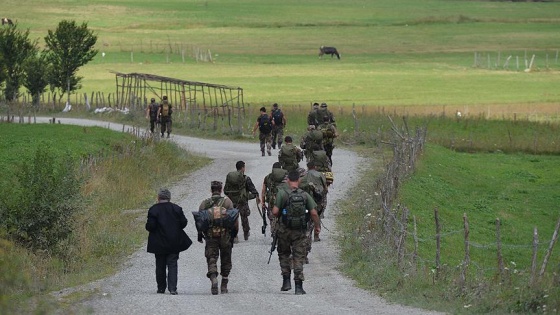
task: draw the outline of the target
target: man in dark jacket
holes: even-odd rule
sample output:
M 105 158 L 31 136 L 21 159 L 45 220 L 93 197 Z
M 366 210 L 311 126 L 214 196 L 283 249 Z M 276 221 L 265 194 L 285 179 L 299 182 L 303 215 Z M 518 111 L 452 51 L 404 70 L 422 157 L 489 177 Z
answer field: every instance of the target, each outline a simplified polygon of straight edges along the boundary
M 149 210 L 145 227 L 149 232 L 147 252 L 155 254 L 156 262 L 156 280 L 158 288 L 156 293 L 165 293 L 166 285 L 171 295 L 177 295 L 177 279 L 178 269 L 177 262 L 179 258 L 179 253 L 187 249 L 193 243 L 183 230 L 187 224 L 187 220 L 181 207 L 175 204 L 170 202 L 171 194 L 168 189 L 163 188 L 158 191 L 157 203 L 152 206 Z M 167 268 L 167 278 L 166 275 L 166 266 Z

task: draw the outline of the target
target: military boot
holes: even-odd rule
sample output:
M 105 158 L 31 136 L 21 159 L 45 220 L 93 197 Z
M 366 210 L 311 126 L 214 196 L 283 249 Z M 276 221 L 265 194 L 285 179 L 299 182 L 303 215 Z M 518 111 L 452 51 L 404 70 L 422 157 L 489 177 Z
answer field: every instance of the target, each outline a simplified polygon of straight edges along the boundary
M 281 288 L 281 291 L 287 291 L 291 290 L 291 285 L 290 276 L 288 275 L 284 275 L 283 278 L 283 284 Z
M 306 293 L 303 288 L 303 281 L 301 280 L 295 280 L 295 295 L 301 295 L 306 294 Z
M 210 279 L 211 281 L 211 291 L 212 295 L 217 295 L 218 293 L 218 282 L 217 277 L 216 275 L 212 275 Z
M 228 289 L 227 287 L 228 281 L 228 277 L 222 277 L 221 285 L 220 290 L 222 294 L 228 293 Z

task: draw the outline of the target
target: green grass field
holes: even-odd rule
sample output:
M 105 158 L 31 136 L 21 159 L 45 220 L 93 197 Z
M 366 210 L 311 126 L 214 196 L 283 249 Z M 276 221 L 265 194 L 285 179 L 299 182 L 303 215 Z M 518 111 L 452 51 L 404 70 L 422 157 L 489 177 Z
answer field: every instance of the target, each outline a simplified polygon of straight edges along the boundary
M 521 106 L 541 102 L 556 103 L 560 100 L 558 68 L 560 2 L 539 3 L 431 0 L 414 1 L 410 0 L 348 1 L 333 0 L 297 2 L 293 1 L 182 1 L 176 0 L 163 3 L 144 0 L 130 1 L 42 1 L 40 6 L 29 0 L 25 6 L 18 1 L 8 0 L 3 2 L 3 12 L 19 22 L 19 27 L 31 29 L 31 38 L 41 39 L 63 19 L 85 21 L 99 36 L 97 48 L 101 53 L 79 72 L 83 77 L 83 91 L 115 92 L 115 77 L 110 71 L 150 73 L 187 80 L 239 86 L 245 89 L 245 102 L 252 104 L 307 104 L 314 101 L 323 101 L 337 105 L 395 106 L 400 105 L 474 105 L 515 104 Z M 210 49 L 215 63 L 196 62 L 190 57 L 183 63 L 179 49 L 185 49 L 188 53 L 195 48 Z M 318 49 L 321 45 L 335 45 L 342 54 L 342 60 L 317 59 Z M 492 69 L 473 68 L 475 51 L 482 54 L 484 67 L 490 61 Z M 525 63 L 533 54 L 537 55 L 533 73 L 524 73 Z M 513 58 L 507 71 L 501 68 L 509 55 Z M 517 57 L 520 61 L 519 70 L 514 61 Z

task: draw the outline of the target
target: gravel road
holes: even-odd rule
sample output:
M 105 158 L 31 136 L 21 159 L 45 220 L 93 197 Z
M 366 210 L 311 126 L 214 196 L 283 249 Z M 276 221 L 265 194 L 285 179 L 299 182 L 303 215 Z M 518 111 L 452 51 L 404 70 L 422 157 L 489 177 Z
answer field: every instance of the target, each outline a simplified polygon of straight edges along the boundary
M 178 290 L 179 296 L 156 294 L 155 269 L 155 260 L 153 255 L 146 252 L 144 244 L 132 255 L 115 275 L 77 288 L 70 288 L 57 293 L 61 295 L 81 290 L 92 292 L 92 297 L 76 308 L 88 313 L 113 314 L 276 314 L 437 314 L 432 312 L 389 303 L 376 295 L 356 287 L 352 281 L 341 274 L 337 269 L 339 262 L 335 238 L 336 232 L 334 218 L 337 212 L 335 201 L 344 197 L 357 179 L 362 159 L 351 151 L 336 149 L 333 154 L 335 181 L 329 192 L 329 203 L 323 221 L 328 231 L 324 227 L 321 236 L 321 242 L 314 243 L 309 257 L 310 263 L 304 267 L 306 295 L 296 296 L 293 291 L 280 292 L 282 280 L 276 251 L 268 265 L 267 262 L 271 239 L 268 232 L 266 237 L 261 234 L 262 222 L 254 201 L 250 201 L 251 211 L 250 221 L 251 235 L 248 241 L 241 241 L 233 247 L 233 267 L 230 277 L 228 294 L 214 296 L 210 295 L 210 282 L 206 277 L 207 268 L 202 244 L 196 242 L 196 232 L 191 211 L 196 210 L 203 199 L 210 196 L 210 180 L 225 181 L 226 174 L 235 169 L 236 160 L 246 161 L 246 174 L 251 177 L 260 193 L 263 178 L 270 172 L 273 162 L 277 161 L 277 150 L 273 150 L 272 156 L 261 157 L 258 143 L 245 143 L 226 141 L 207 140 L 172 134 L 170 139 L 186 149 L 213 158 L 212 163 L 171 186 L 172 201 L 182 206 L 189 221 L 185 231 L 195 242 L 190 249 L 180 254 Z M 61 118 L 62 123 L 106 127 L 117 130 L 123 130 L 123 126 L 119 124 L 79 119 Z M 137 227 L 144 229 L 144 220 Z M 38 122 L 46 122 L 47 118 L 42 119 Z

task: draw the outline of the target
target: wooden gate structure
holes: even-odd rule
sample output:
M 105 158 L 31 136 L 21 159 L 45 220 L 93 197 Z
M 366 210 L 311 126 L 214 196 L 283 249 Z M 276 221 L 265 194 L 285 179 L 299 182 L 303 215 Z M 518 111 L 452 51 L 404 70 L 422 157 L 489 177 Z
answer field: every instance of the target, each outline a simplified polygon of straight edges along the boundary
M 241 121 L 245 114 L 243 98 L 243 88 L 237 87 L 184 80 L 143 73 L 124 73 L 114 72 L 116 76 L 116 101 L 117 107 L 144 110 L 152 97 L 160 104 L 162 96 L 167 96 L 169 103 L 173 105 L 174 113 L 183 114 L 185 121 L 197 117 L 198 127 L 206 128 L 206 119 L 210 116 L 214 118 L 213 129 L 217 129 L 219 119 L 228 118 L 229 129 L 234 130 L 232 123 L 232 114 L 237 117 L 237 129 L 241 132 L 242 125 Z

